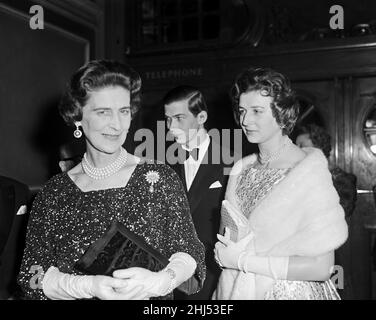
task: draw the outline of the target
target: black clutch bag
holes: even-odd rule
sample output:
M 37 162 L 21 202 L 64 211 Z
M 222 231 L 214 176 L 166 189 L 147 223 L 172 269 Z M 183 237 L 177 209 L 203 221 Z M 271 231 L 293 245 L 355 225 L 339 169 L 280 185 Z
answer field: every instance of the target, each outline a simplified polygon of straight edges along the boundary
M 115 220 L 102 237 L 90 245 L 88 249 L 79 260 L 75 263 L 75 269 L 86 274 L 97 275 L 112 275 L 113 271 L 119 269 L 123 269 L 133 267 L 140 267 L 148 269 L 151 271 L 159 271 L 165 267 L 170 261 L 144 241 L 144 239 L 130 231 L 122 224 Z

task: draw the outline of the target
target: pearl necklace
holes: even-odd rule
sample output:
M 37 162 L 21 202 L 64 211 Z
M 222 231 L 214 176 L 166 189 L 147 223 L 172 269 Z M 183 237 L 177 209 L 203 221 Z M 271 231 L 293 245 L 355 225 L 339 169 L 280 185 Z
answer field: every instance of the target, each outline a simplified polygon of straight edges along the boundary
M 120 170 L 125 164 L 127 160 L 127 155 L 128 155 L 125 149 L 121 148 L 120 154 L 116 160 L 108 165 L 102 168 L 98 168 L 90 164 L 87 158 L 87 153 L 85 152 L 84 156 L 81 163 L 84 171 L 90 178 L 97 180 L 103 179 L 107 178 Z
M 269 155 L 262 154 L 260 151 L 258 155 L 258 160 L 261 165 L 266 167 L 270 162 L 276 159 L 281 155 L 284 150 L 288 145 L 292 144 L 292 140 L 287 137 L 286 136 L 285 140 L 281 146 L 274 152 Z

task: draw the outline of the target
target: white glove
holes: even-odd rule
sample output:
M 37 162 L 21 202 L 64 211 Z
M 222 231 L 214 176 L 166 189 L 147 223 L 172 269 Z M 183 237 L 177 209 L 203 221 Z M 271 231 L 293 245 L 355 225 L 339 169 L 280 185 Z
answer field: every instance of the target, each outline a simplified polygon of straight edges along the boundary
M 252 249 L 249 249 L 250 242 L 253 240 L 254 234 L 250 234 L 245 237 L 236 243 L 230 240 L 229 230 L 226 229 L 224 236 L 217 234 L 219 240 L 215 246 L 215 259 L 221 267 L 236 269 L 245 272 L 245 273 L 250 272 L 267 276 L 275 279 L 279 279 L 283 280 L 287 279 L 289 259 L 289 257 L 279 257 L 257 256 Z
M 42 286 L 44 294 L 49 298 L 55 300 L 59 299 L 63 300 L 84 299 L 89 299 L 95 297 L 106 300 L 126 300 L 131 299 L 142 290 L 142 286 L 133 287 L 128 290 L 124 290 L 127 288 L 127 282 L 121 279 L 117 279 L 107 276 L 78 276 L 60 272 L 58 268 L 51 266 L 44 275 Z M 119 289 L 122 288 L 122 292 L 117 292 L 116 289 Z
M 140 294 L 136 299 L 142 300 L 151 297 L 156 297 L 164 295 L 171 283 L 171 278 L 167 272 L 153 272 L 147 269 L 143 268 L 135 267 L 125 269 L 121 269 L 114 271 L 113 275 L 115 278 L 124 279 L 128 283 L 128 288 L 132 288 L 138 286 L 143 286 L 143 290 Z M 121 287 L 119 291 L 122 291 Z
M 180 252 L 173 254 L 170 258 L 170 263 L 162 270 L 158 272 L 153 272 L 146 269 L 136 267 L 125 269 L 121 269 L 114 271 L 113 276 L 117 278 L 125 279 L 128 284 L 126 289 L 130 289 L 136 286 L 142 285 L 143 289 L 135 299 L 147 299 L 151 297 L 165 296 L 182 283 L 190 278 L 194 274 L 197 264 L 195 260 L 187 253 Z M 118 291 L 122 291 L 121 287 Z M 167 271 L 169 269 L 172 271 Z
M 250 272 L 267 276 L 272 278 L 276 280 L 286 280 L 288 273 L 289 257 L 285 257 L 257 256 L 244 252 L 239 257 L 238 263 L 239 269 L 244 272 Z
M 244 252 L 252 240 L 254 236 L 253 232 L 237 242 L 230 241 L 230 232 L 226 227 L 224 236 L 217 234 L 218 241 L 215 245 L 215 249 L 214 250 L 215 254 L 215 258 L 218 264 L 222 267 L 236 269 L 238 269 L 238 260 L 241 253 Z

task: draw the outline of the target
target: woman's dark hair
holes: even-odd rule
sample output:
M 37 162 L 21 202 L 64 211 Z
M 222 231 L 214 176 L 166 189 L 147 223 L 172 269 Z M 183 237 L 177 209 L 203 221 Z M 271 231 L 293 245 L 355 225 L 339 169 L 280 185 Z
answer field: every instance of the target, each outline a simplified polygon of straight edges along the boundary
M 60 102 L 59 107 L 59 113 L 68 125 L 74 125 L 74 122 L 82 120 L 82 109 L 89 98 L 89 93 L 107 87 L 120 86 L 130 91 L 130 101 L 131 115 L 133 117 L 140 107 L 140 97 L 141 79 L 138 73 L 129 66 L 119 62 L 106 60 L 93 60 L 84 65 L 75 72 L 67 85 L 67 89 Z
M 201 92 L 196 88 L 192 86 L 188 86 L 184 85 L 185 86 L 179 86 L 172 89 L 164 96 L 163 101 L 163 105 L 167 105 L 177 101 L 188 100 L 188 108 L 193 115 L 195 116 L 202 111 L 208 111 L 208 109 L 204 98 Z
M 242 72 L 237 78 L 230 92 L 233 106 L 233 110 L 236 122 L 240 125 L 239 102 L 240 96 L 241 94 L 253 91 L 259 91 L 262 96 L 269 96 L 273 98 L 271 106 L 272 113 L 278 124 L 282 129 L 282 133 L 286 135 L 290 134 L 293 129 L 299 114 L 299 104 L 294 92 L 292 91 L 289 80 L 283 75 L 271 69 L 265 68 L 255 68 L 251 67 Z
M 331 146 L 331 138 L 329 134 L 327 133 L 325 129 L 315 124 L 305 124 L 307 125 L 298 126 L 296 129 L 296 137 L 297 137 L 302 134 L 308 134 L 308 135 L 311 140 L 314 147 L 321 149 L 324 154 L 327 158 L 329 158 L 332 147 Z

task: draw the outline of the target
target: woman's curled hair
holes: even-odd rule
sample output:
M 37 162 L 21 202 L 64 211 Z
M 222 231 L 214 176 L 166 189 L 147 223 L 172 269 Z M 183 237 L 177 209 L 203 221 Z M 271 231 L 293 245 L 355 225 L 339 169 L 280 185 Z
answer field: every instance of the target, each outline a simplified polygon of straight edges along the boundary
M 74 125 L 74 122 L 82 120 L 82 109 L 86 104 L 91 92 L 108 87 L 118 86 L 122 87 L 130 92 L 130 101 L 131 115 L 133 117 L 140 107 L 140 99 L 141 79 L 138 73 L 129 66 L 119 62 L 107 60 L 93 60 L 84 65 L 75 72 L 67 85 L 66 91 L 61 100 L 59 106 L 59 113 L 68 125 Z
M 330 135 L 324 128 L 313 123 L 308 123 L 310 124 L 302 125 L 298 126 L 296 130 L 296 136 L 298 136 L 302 134 L 308 134 L 308 135 L 311 140 L 314 147 L 321 149 L 325 156 L 328 158 L 330 157 L 331 149 L 332 149 L 331 144 L 331 137 Z
M 251 67 L 242 72 L 236 79 L 234 84 L 231 89 L 230 95 L 232 100 L 233 110 L 236 122 L 240 124 L 239 104 L 240 94 L 247 93 L 253 91 L 258 91 L 261 95 L 273 97 L 273 100 L 271 107 L 272 113 L 277 123 L 282 129 L 282 133 L 285 135 L 291 134 L 299 114 L 299 104 L 294 92 L 291 88 L 290 82 L 285 76 L 280 73 L 268 68 L 257 68 Z

